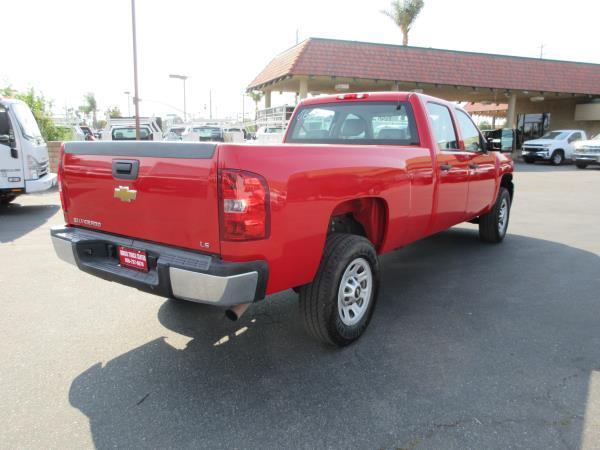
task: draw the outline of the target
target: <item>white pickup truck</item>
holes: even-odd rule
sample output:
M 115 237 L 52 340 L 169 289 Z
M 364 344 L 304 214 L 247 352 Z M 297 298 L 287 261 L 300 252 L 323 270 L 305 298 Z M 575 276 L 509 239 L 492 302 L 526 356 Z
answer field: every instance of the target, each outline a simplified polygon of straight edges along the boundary
M 525 141 L 522 146 L 522 155 L 525 162 L 529 164 L 533 163 L 537 160 L 548 161 L 553 165 L 560 165 L 566 160 L 572 160 L 576 142 L 588 139 L 586 133 L 581 130 L 555 130 L 547 133 L 539 139 Z
M 588 140 L 579 141 L 575 146 L 575 151 L 573 155 L 573 159 L 577 168 L 584 169 L 590 165 L 600 165 L 600 134 L 597 135 Z
M 28 105 L 20 100 L 0 98 L 0 204 L 6 204 L 11 202 L 19 195 L 47 190 L 56 185 L 57 181 L 57 175 L 49 172 L 49 156 L 46 144 L 42 137 L 36 121 Z

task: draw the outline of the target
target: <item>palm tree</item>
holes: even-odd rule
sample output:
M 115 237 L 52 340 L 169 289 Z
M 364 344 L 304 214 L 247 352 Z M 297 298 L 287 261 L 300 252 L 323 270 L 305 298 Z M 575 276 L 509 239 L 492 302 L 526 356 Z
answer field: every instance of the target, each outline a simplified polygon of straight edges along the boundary
M 255 103 L 255 120 L 257 119 L 258 107 L 259 103 L 261 100 L 263 96 L 263 92 L 259 91 L 253 91 L 247 94 Z
M 391 3 L 391 9 L 380 11 L 393 20 L 400 28 L 403 34 L 403 45 L 408 46 L 408 34 L 414 22 L 424 6 L 424 0 L 393 0 Z
M 96 114 L 98 109 L 97 104 L 95 97 L 93 93 L 90 92 L 84 95 L 84 100 L 85 104 L 80 108 L 85 114 L 92 114 L 93 127 L 95 128 L 97 124 L 97 119 Z

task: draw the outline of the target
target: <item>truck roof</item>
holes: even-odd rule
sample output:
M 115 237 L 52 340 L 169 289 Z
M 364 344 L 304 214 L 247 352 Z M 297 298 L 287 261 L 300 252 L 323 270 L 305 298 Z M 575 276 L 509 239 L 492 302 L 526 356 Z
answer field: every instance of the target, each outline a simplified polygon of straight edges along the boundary
M 390 92 L 375 92 L 353 93 L 343 93 L 331 95 L 326 95 L 304 99 L 301 102 L 302 105 L 309 105 L 331 103 L 347 100 L 359 100 L 382 101 L 406 101 L 410 95 L 419 95 L 413 92 L 388 91 Z

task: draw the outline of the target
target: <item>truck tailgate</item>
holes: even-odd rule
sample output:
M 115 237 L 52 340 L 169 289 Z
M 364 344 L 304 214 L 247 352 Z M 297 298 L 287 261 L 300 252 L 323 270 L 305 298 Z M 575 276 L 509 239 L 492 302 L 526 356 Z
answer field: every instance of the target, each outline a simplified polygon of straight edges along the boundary
M 62 179 L 62 188 L 65 199 L 65 216 L 68 224 L 164 244 L 219 254 L 219 233 L 216 148 L 214 144 L 197 143 L 141 142 L 113 142 L 71 142 L 65 144 Z

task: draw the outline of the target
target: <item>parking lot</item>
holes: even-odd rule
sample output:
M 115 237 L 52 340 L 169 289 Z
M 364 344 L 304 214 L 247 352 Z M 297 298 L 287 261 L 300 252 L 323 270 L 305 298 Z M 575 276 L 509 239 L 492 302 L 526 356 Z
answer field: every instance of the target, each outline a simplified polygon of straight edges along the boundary
M 200 305 L 175 303 L 87 275 L 55 258 L 49 236 L 50 226 L 63 224 L 58 193 L 20 197 L 14 204 L 0 209 L 1 315 L 0 448 L 162 447 L 263 448 L 303 447 L 312 448 L 600 448 L 600 169 L 577 170 L 574 166 L 519 165 L 515 176 L 516 194 L 507 240 L 498 246 L 480 244 L 475 225 L 462 225 L 384 257 L 380 299 L 370 329 L 358 343 L 338 351 L 312 341 L 303 331 L 295 294 L 288 290 L 251 307 L 238 323 L 227 321 L 221 311 Z

